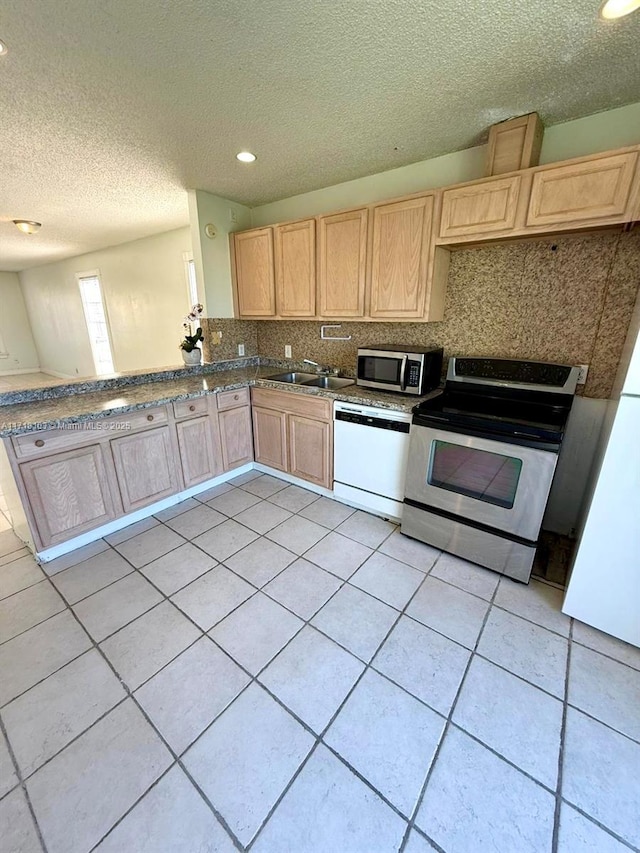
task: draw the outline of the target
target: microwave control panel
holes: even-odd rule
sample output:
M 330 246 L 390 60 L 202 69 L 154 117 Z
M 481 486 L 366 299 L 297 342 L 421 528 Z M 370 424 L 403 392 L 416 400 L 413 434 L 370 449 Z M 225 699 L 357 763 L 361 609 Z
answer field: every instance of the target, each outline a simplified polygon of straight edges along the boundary
M 407 385 L 410 387 L 418 387 L 420 379 L 420 362 L 409 362 L 408 377 Z

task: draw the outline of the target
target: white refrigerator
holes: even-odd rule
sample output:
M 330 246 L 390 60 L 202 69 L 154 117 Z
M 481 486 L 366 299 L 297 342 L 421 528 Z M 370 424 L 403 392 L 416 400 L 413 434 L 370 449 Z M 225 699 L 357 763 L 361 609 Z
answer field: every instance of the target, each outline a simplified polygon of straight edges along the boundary
M 638 335 L 630 360 L 586 520 L 579 543 L 563 607 L 564 613 L 640 648 L 640 335 Z

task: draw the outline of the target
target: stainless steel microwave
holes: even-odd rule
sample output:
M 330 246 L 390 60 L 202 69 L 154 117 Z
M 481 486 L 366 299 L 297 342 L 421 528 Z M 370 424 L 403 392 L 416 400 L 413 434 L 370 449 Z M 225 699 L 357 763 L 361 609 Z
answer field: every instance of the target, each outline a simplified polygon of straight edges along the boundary
M 443 359 L 443 348 L 421 348 L 411 345 L 406 347 L 398 344 L 383 344 L 370 347 L 358 349 L 357 384 L 366 387 L 383 391 L 392 391 L 419 396 L 427 393 L 437 387 L 440 383 Z

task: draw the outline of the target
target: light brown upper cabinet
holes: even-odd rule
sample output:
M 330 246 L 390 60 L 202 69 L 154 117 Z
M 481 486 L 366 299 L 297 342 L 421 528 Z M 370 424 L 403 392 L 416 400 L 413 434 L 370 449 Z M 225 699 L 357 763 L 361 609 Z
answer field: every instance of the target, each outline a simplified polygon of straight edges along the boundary
M 377 205 L 372 208 L 372 221 L 369 280 L 369 315 L 373 318 L 421 318 L 424 314 L 434 201 L 434 195 L 430 194 L 394 203 Z
M 235 281 L 236 314 L 241 317 L 256 318 L 274 316 L 276 311 L 273 245 L 273 229 L 269 227 L 231 234 L 231 245 L 232 269 Z
M 441 239 L 466 237 L 510 230 L 515 225 L 521 181 L 521 177 L 517 175 L 504 178 L 494 178 L 467 185 L 445 190 L 442 197 L 442 209 L 439 235 Z
M 532 227 L 578 225 L 598 219 L 603 223 L 631 220 L 631 194 L 634 172 L 638 159 L 638 150 L 623 153 L 595 156 L 570 164 L 541 167 L 534 172 L 526 225 Z
M 318 217 L 318 312 L 320 316 L 332 318 L 363 317 L 365 309 L 365 285 L 367 241 L 368 210 L 364 208 L 333 215 Z
M 316 269 L 315 256 L 315 220 L 312 219 L 276 226 L 274 230 L 275 246 L 276 314 L 281 317 L 312 317 L 316 315 L 315 302 Z

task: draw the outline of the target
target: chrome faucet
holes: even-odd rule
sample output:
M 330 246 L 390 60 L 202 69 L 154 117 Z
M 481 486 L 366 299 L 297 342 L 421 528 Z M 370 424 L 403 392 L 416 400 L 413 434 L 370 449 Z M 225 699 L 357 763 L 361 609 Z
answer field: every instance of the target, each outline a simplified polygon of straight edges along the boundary
M 340 371 L 337 369 L 329 367 L 331 366 L 322 365 L 312 360 L 306 358 L 303 359 L 303 363 L 309 364 L 317 368 L 316 372 L 321 375 L 337 375 Z

